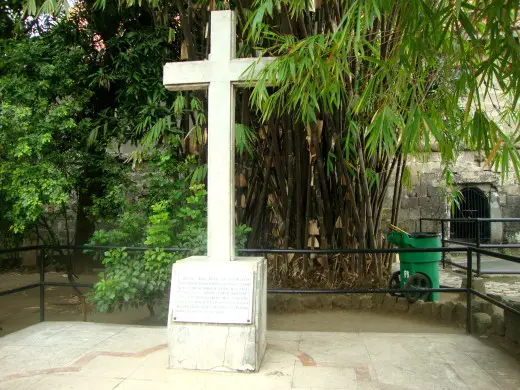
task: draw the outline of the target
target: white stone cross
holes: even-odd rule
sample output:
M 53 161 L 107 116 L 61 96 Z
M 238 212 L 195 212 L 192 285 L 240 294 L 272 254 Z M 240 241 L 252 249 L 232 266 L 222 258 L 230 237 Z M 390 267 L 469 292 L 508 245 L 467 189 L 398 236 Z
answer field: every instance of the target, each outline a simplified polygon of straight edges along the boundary
M 235 225 L 234 221 L 235 189 L 234 159 L 235 151 L 235 104 L 234 87 L 251 81 L 261 68 L 273 58 L 266 58 L 235 58 L 236 50 L 235 16 L 233 11 L 212 11 L 211 16 L 211 52 L 208 60 L 170 63 L 164 65 L 163 83 L 168 90 L 187 90 L 208 89 L 208 205 L 208 241 L 207 254 L 210 259 L 221 260 L 231 260 L 234 256 L 234 235 Z M 255 61 L 254 73 L 246 72 Z

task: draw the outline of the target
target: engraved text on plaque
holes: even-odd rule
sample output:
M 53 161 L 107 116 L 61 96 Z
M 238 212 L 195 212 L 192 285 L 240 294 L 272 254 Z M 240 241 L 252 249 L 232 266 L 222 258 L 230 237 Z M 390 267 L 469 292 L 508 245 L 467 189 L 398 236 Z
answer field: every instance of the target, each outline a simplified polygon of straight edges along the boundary
M 173 302 L 173 315 L 171 319 L 176 322 L 196 322 L 249 324 L 253 322 L 252 313 L 253 273 L 248 270 L 228 272 L 215 272 L 214 268 L 210 270 L 199 268 L 196 272 L 179 269 L 173 283 L 175 301 Z

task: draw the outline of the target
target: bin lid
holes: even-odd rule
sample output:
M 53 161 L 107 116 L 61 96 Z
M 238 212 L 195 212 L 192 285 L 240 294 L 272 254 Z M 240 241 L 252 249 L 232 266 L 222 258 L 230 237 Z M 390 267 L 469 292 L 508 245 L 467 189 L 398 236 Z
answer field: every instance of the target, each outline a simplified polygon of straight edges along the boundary
M 440 237 L 441 235 L 440 233 L 432 232 L 417 232 L 415 233 L 409 233 L 409 237 L 412 238 L 431 238 Z

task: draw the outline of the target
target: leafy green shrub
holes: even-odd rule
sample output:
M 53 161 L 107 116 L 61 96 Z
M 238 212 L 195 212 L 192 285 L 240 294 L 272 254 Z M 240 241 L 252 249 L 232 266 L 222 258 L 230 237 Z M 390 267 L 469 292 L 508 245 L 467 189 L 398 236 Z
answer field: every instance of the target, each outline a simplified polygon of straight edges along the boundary
M 163 301 L 164 293 L 167 289 L 170 277 L 169 269 L 178 256 L 173 253 L 166 253 L 161 249 L 149 250 L 141 253 L 129 252 L 123 247 L 105 252 L 103 260 L 106 270 L 103 278 L 96 284 L 90 298 L 100 312 L 111 312 L 117 309 L 121 310 L 131 307 L 147 306 L 152 316 L 155 314 L 155 306 Z
M 145 245 L 152 248 L 141 252 L 127 251 L 125 247 L 104 251 L 102 260 L 106 271 L 100 275 L 100 281 L 96 283 L 89 298 L 100 312 L 108 312 L 146 305 L 151 315 L 155 315 L 158 308 L 161 313 L 165 313 L 166 301 L 171 274 L 171 267 L 176 260 L 192 255 L 201 255 L 206 253 L 206 192 L 203 185 L 194 185 L 189 187 L 188 193 L 178 190 L 184 194 L 184 201 L 173 204 L 169 201 L 164 200 L 151 205 L 151 212 L 145 225 L 142 215 L 125 212 L 119 218 L 117 229 L 96 231 L 91 240 L 91 245 L 115 245 L 136 246 Z M 237 243 L 242 247 L 245 243 L 247 233 L 252 229 L 240 225 L 237 229 Z M 187 248 L 183 251 L 165 252 L 164 247 Z
M 191 249 L 190 254 L 202 254 L 204 248 L 200 244 L 205 233 L 200 227 L 204 225 L 205 213 L 204 190 L 202 185 L 190 187 L 191 196 L 186 197 L 186 205 L 176 206 L 164 200 L 151 205 L 151 213 L 148 218 L 147 224 L 143 224 L 143 216 L 126 212 L 120 216 L 117 229 L 95 231 L 90 244 L 95 245 L 112 245 L 139 246 L 144 245 L 152 247 L 144 252 L 129 252 L 125 248 L 111 249 L 104 252 L 102 260 L 105 270 L 92 292 L 90 299 L 99 311 L 107 312 L 146 305 L 152 315 L 155 314 L 155 307 L 163 302 L 170 281 L 171 267 L 175 260 L 187 256 L 186 252 L 166 253 L 163 248 L 178 246 L 182 244 Z

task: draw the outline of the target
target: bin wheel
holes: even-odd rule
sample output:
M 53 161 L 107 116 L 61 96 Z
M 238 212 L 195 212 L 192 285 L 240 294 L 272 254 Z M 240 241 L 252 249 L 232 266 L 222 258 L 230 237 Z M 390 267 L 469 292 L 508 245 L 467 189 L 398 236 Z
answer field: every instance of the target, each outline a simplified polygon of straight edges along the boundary
M 425 275 L 421 273 L 415 273 L 408 278 L 406 282 L 404 287 L 405 289 L 424 288 L 431 288 L 431 283 L 429 278 Z M 419 292 L 406 292 L 405 295 L 409 303 L 413 303 L 419 300 L 427 300 L 431 292 L 423 292 L 417 291 Z
M 389 279 L 388 284 L 388 288 L 391 289 L 400 289 L 400 271 L 397 271 L 393 272 Z M 398 292 L 392 292 L 394 293 L 390 293 L 390 295 L 395 296 L 402 296 L 402 293 Z

